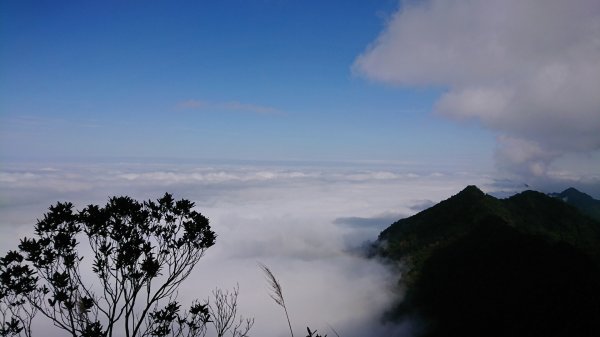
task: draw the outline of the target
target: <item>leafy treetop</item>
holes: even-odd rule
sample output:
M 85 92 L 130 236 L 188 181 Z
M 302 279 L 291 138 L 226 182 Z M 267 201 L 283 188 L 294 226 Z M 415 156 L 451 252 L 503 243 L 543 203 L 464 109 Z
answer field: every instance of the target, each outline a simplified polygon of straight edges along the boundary
M 56 203 L 35 226 L 35 237 L 21 239 L 18 251 L 9 251 L 0 261 L 0 313 L 2 317 L 0 335 L 31 335 L 31 319 L 39 313 L 72 336 L 103 336 L 124 335 L 128 337 L 139 336 L 203 336 L 210 315 L 208 305 L 194 301 L 190 309 L 182 313 L 177 298 L 177 290 L 209 247 L 215 243 L 216 235 L 210 228 L 208 219 L 193 209 L 194 203 L 184 199 L 176 201 L 167 193 L 156 201 L 139 202 L 128 197 L 112 197 L 104 207 L 89 205 L 79 212 L 73 211 L 73 203 Z M 92 258 L 92 273 L 84 273 L 80 248 L 82 237 L 89 245 Z

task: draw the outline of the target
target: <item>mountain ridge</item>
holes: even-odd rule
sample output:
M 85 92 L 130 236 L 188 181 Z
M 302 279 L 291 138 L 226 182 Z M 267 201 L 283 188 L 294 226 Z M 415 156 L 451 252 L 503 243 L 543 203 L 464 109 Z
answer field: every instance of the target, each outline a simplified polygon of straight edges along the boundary
M 600 314 L 600 223 L 561 199 L 535 191 L 525 191 L 504 199 L 498 199 L 485 193 L 471 184 L 455 195 L 410 217 L 397 221 L 380 233 L 377 243 L 379 255 L 404 266 L 401 282 L 406 289 L 406 298 L 390 312 L 389 317 L 393 319 L 417 315 L 423 317 L 427 324 L 423 336 L 553 336 L 585 336 L 600 335 L 600 323 L 596 322 Z M 497 317 L 510 317 L 510 323 Z M 471 321 L 475 316 L 479 322 Z M 502 325 L 495 330 L 489 328 Z
M 485 193 L 473 185 L 469 185 L 460 192 L 441 202 L 412 216 L 397 221 L 381 232 L 378 238 L 378 242 L 389 241 L 380 253 L 389 257 L 399 257 L 411 253 L 413 249 L 444 239 L 460 236 L 462 230 L 467 230 L 482 221 L 494 218 L 529 234 L 545 236 L 549 239 L 560 241 L 565 241 L 576 246 L 585 245 L 587 250 L 600 258 L 600 249 L 594 252 L 588 241 L 590 235 L 596 240 L 600 240 L 600 222 L 586 216 L 576 207 L 560 200 L 556 197 L 532 190 L 523 191 L 505 199 L 499 199 Z M 406 241 L 418 234 L 417 242 L 413 245 Z M 401 244 L 397 247 L 390 248 L 398 238 Z
M 562 192 L 558 193 L 550 193 L 549 196 L 560 199 L 566 203 L 571 205 L 575 207 L 585 214 L 591 217 L 596 220 L 600 221 L 600 200 L 595 199 L 589 195 L 576 189 L 571 186 Z

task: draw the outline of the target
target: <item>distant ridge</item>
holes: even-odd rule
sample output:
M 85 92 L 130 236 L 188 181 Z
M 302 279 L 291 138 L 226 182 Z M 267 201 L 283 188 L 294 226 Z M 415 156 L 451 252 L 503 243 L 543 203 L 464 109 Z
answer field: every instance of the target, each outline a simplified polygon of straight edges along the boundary
M 564 199 L 534 191 L 526 191 L 504 199 L 498 199 L 485 193 L 475 186 L 468 186 L 459 193 L 413 216 L 397 221 L 382 232 L 378 239 L 379 254 L 392 261 L 400 261 L 405 268 L 402 280 L 407 289 L 405 300 L 389 313 L 392 320 L 417 315 L 426 321 L 422 335 L 427 337 L 442 336 L 600 336 L 600 235 L 600 222 L 586 215 Z M 573 189 L 567 192 L 567 200 L 587 200 L 586 195 Z
M 579 209 L 581 212 L 590 216 L 596 220 L 600 221 L 600 200 L 597 200 L 585 193 L 581 192 L 574 188 L 572 186 L 560 193 L 552 193 L 548 195 L 560 199 L 569 204 Z

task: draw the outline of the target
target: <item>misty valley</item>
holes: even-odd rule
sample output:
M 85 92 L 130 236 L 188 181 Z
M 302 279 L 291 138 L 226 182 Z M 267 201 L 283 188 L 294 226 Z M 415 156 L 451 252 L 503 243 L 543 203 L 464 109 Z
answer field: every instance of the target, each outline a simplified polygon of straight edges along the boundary
M 377 240 L 357 246 L 351 254 L 367 263 L 380 264 L 388 269 L 387 278 L 396 283 L 392 290 L 379 289 L 390 298 L 377 319 L 380 329 L 360 332 L 364 336 L 597 336 L 600 331 L 600 201 L 573 188 L 557 193 L 546 194 L 528 190 L 500 199 L 484 193 L 478 187 L 471 185 L 449 198 L 393 223 L 379 234 Z M 104 207 L 92 205 L 77 211 L 72 203 L 56 203 L 36 224 L 34 238 L 22 238 L 16 250 L 10 250 L 0 260 L 2 336 L 38 336 L 33 320 L 46 319 L 67 334 L 74 336 L 251 336 L 255 320 L 250 313 L 240 313 L 243 307 L 238 285 L 230 289 L 215 288 L 207 299 L 195 299 L 187 310 L 178 299 L 179 288 L 211 247 L 218 243 L 218 236 L 211 229 L 208 218 L 193 210 L 195 203 L 166 194 L 155 201 L 137 201 L 128 197 L 112 197 Z M 269 296 L 282 311 L 280 318 L 270 317 L 268 324 L 288 325 L 290 335 L 307 333 L 307 337 L 342 336 L 348 333 L 344 326 L 313 327 L 316 322 L 292 322 L 286 302 L 288 291 L 269 266 L 259 262 L 257 266 L 264 274 Z M 86 269 L 85 253 L 93 258 L 93 279 Z M 91 250 L 84 250 L 78 239 L 89 241 Z M 306 326 L 306 332 L 293 330 L 300 325 Z M 239 282 L 244 282 L 244 275 L 238 274 Z

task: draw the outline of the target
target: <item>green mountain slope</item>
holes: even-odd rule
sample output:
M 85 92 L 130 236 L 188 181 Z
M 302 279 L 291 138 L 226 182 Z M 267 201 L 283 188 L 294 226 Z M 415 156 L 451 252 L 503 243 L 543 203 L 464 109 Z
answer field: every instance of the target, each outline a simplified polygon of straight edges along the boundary
M 549 195 L 553 197 L 558 198 L 580 210 L 583 213 L 588 215 L 596 220 L 600 221 L 600 201 L 593 198 L 589 195 L 585 193 L 581 192 L 576 189 L 571 187 L 560 193 L 553 193 Z
M 533 191 L 527 191 L 506 199 L 497 199 L 484 193 L 474 186 L 469 186 L 458 194 L 414 216 L 397 221 L 379 235 L 380 254 L 394 261 L 402 261 L 406 267 L 403 280 L 407 287 L 406 299 L 389 314 L 394 319 L 416 315 L 424 319 L 423 336 L 600 336 L 600 224 L 561 200 Z

